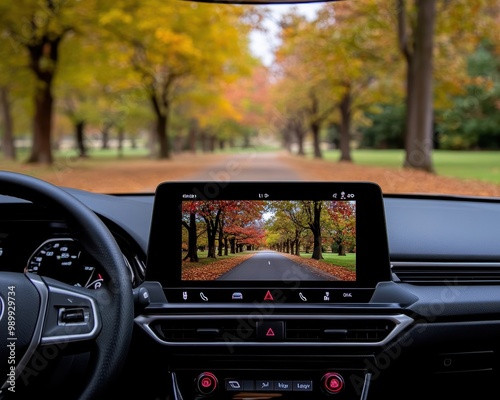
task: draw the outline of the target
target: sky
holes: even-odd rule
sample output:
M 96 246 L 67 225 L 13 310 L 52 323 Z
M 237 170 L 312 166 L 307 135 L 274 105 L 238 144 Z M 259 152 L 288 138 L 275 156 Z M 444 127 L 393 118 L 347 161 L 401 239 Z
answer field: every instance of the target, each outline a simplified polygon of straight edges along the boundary
M 315 17 L 317 11 L 324 3 L 304 3 L 302 4 L 279 4 L 266 6 L 271 10 L 271 18 L 266 20 L 264 24 L 268 31 L 267 33 L 256 31 L 251 34 L 251 49 L 254 54 L 262 59 L 265 65 L 270 66 L 273 61 L 273 50 L 279 43 L 277 36 L 278 32 L 277 22 L 279 21 L 281 16 L 289 11 L 294 7 L 302 14 L 311 19 Z

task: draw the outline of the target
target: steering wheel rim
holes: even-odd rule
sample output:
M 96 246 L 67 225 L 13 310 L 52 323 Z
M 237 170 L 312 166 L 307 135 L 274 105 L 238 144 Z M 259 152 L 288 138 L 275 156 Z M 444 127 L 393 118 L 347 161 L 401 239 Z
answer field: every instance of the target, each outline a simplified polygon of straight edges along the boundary
M 1 283 L 0 290 L 3 305 L 0 315 L 0 324 L 7 330 L 7 320 L 6 307 L 9 303 L 8 288 L 8 281 L 14 279 L 24 286 L 24 277 L 28 278 L 39 293 L 39 300 L 44 303 L 43 293 L 47 293 L 49 301 L 57 293 L 71 293 L 72 297 L 88 303 L 91 316 L 96 318 L 92 330 L 94 334 L 81 336 L 82 342 L 91 338 L 95 341 L 92 368 L 86 383 L 77 397 L 82 400 L 87 399 L 96 399 L 116 376 L 123 365 L 127 355 L 132 335 L 134 312 L 132 288 L 122 253 L 113 236 L 101 219 L 91 210 L 76 198 L 59 187 L 34 177 L 12 172 L 0 171 L 0 194 L 15 197 L 56 209 L 61 212 L 70 223 L 74 233 L 83 248 L 98 261 L 108 276 L 108 283 L 98 290 L 79 288 L 48 279 L 43 279 L 29 275 L 0 272 Z M 41 309 L 32 332 L 42 329 L 45 333 L 49 319 L 40 317 L 52 311 L 48 307 L 46 311 Z M 33 338 L 38 348 L 47 338 L 43 336 L 39 339 Z M 33 290 L 29 283 L 25 285 L 26 291 Z M 33 307 L 44 307 L 38 304 L 33 300 Z M 6 336 L 8 332 L 0 332 L 0 335 Z M 53 336 L 49 341 L 58 341 Z M 76 340 L 80 340 L 80 336 L 76 335 Z

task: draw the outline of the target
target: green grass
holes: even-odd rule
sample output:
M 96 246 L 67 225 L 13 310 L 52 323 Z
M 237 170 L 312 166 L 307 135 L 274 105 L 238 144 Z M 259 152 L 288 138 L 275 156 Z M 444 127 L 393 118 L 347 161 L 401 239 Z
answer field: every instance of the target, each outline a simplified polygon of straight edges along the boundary
M 437 150 L 433 152 L 433 160 L 436 171 L 438 175 L 453 177 L 463 179 L 476 179 L 496 183 L 500 183 L 500 151 L 455 151 Z M 393 168 L 402 168 L 404 157 L 404 150 L 353 150 L 352 155 L 354 163 L 361 165 L 377 166 Z M 340 153 L 336 150 L 330 150 L 323 153 L 326 160 L 338 161 Z
M 356 253 L 349 253 L 345 256 L 339 256 L 335 253 L 327 253 L 323 252 L 323 261 L 327 262 L 331 264 L 339 266 L 344 267 L 351 271 L 356 271 Z M 311 258 L 311 253 L 305 253 L 301 252 L 300 256 L 304 258 Z

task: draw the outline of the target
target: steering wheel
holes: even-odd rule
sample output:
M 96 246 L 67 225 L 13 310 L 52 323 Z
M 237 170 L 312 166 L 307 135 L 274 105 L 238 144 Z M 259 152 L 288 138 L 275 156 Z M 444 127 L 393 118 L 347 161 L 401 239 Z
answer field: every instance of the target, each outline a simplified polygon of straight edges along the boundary
M 132 287 L 122 253 L 110 231 L 95 213 L 73 196 L 56 186 L 36 178 L 17 173 L 0 171 L 0 194 L 20 198 L 56 211 L 65 218 L 83 249 L 99 262 L 108 277 L 106 284 L 96 290 L 73 286 L 32 273 L 0 272 L 0 376 L 1 398 L 28 392 L 37 392 L 41 380 L 46 383 L 50 379 L 55 360 L 71 348 L 76 355 L 87 354 L 84 370 L 85 381 L 80 375 L 77 380 L 84 383 L 74 392 L 77 399 L 96 399 L 102 394 L 121 369 L 128 352 L 133 328 L 134 309 Z M 68 393 L 56 393 L 52 390 L 49 397 L 59 396 L 67 398 Z M 70 367 L 58 365 L 59 370 L 67 371 Z M 11 270 L 22 270 L 21 266 L 12 266 Z

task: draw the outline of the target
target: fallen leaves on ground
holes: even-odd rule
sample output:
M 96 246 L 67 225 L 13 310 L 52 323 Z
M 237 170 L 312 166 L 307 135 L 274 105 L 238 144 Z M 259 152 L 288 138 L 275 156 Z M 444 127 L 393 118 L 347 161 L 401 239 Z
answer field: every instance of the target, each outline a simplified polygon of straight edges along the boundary
M 209 281 L 218 279 L 222 275 L 253 256 L 255 254 L 241 254 L 243 255 L 218 260 L 208 264 L 199 264 L 195 262 L 191 262 L 187 261 L 183 262 L 182 275 L 182 280 L 192 280 Z
M 267 154 L 252 163 L 252 157 L 238 154 L 195 154 L 189 153 L 175 154 L 170 160 L 142 159 L 122 159 L 102 161 L 91 159 L 76 159 L 60 160 L 50 167 L 35 166 L 21 163 L 11 164 L 0 163 L 0 169 L 11 170 L 39 177 L 57 185 L 102 193 L 132 193 L 142 192 L 153 193 L 159 183 L 167 181 L 189 180 L 203 171 L 208 171 L 212 179 L 236 180 L 245 173 L 252 176 L 252 180 L 259 181 L 269 180 L 276 166 L 290 168 L 297 176 L 297 180 L 310 181 L 369 181 L 378 183 L 385 194 L 393 194 L 410 193 L 500 197 L 500 185 L 476 180 L 467 180 L 441 176 L 435 174 L 403 168 L 387 168 L 332 161 L 312 159 L 281 152 Z
M 305 258 L 298 256 L 285 253 L 279 253 L 282 255 L 290 259 L 298 264 L 303 265 L 310 267 L 315 268 L 334 276 L 343 281 L 356 281 L 356 273 L 345 268 L 340 266 L 333 265 L 324 261 L 312 259 L 313 258 Z

